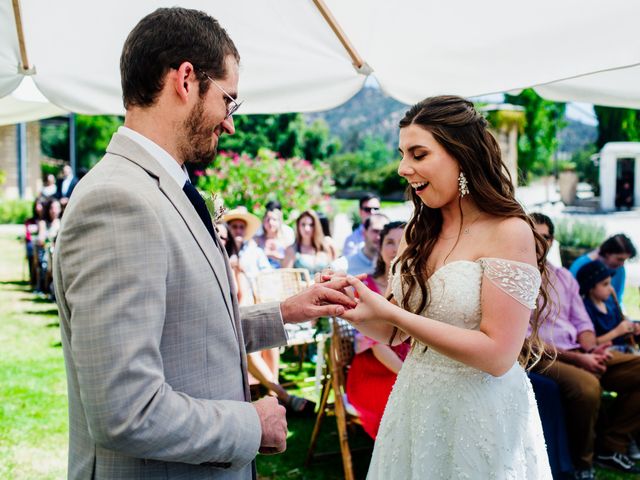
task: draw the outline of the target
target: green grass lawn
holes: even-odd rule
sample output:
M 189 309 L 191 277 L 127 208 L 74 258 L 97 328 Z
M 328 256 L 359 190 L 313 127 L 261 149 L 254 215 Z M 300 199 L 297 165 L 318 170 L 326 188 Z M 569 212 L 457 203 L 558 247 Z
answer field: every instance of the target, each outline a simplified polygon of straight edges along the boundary
M 29 292 L 28 283 L 23 280 L 23 244 L 10 236 L 0 236 L 0 336 L 1 353 L 0 358 L 0 479 L 60 479 L 66 477 L 67 434 L 68 429 L 66 384 L 56 305 L 37 298 Z
M 288 417 L 289 433 L 287 443 L 287 449 L 282 455 L 272 456 L 258 456 L 257 463 L 259 477 L 266 479 L 334 480 L 344 478 L 335 418 L 334 416 L 327 416 L 323 422 L 316 450 L 318 457 L 308 468 L 304 466 L 315 418 Z M 280 376 L 287 382 L 293 382 L 300 387 L 289 391 L 295 394 L 304 396 L 315 401 L 312 395 L 314 387 L 312 381 L 315 368 L 314 364 L 306 362 L 300 371 L 297 361 L 287 350 L 282 356 L 284 368 Z M 349 439 L 352 449 L 354 472 L 357 478 L 365 478 L 374 442 L 359 427 L 349 432 Z
M 0 343 L 0 479 L 66 479 L 67 434 L 68 430 L 66 384 L 56 305 L 30 293 L 23 263 L 23 244 L 13 236 L 0 233 Z M 307 468 L 303 465 L 315 418 L 289 418 L 288 450 L 282 455 L 257 457 L 259 477 L 263 479 L 287 479 L 330 480 L 343 478 L 340 454 L 324 457 Z M 364 449 L 353 454 L 356 478 L 365 478 L 372 442 L 360 429 L 351 433 L 352 445 Z M 286 379 L 297 382 L 301 387 L 294 392 L 309 397 L 313 387 L 308 378 L 313 373 L 313 366 L 306 362 L 300 371 L 296 362 L 285 363 L 283 375 Z M 327 417 L 324 423 L 317 452 L 337 451 L 339 445 L 334 417 Z M 631 317 L 640 318 L 640 296 L 636 287 L 627 289 L 624 300 Z M 599 480 L 631 480 L 632 477 L 599 470 Z
M 31 293 L 26 278 L 27 273 L 23 264 L 24 246 L 15 236 L 0 234 L 0 341 L 0 479 L 66 479 L 68 433 L 66 382 L 56 305 Z M 258 457 L 259 477 L 266 479 L 317 479 L 330 480 L 342 478 L 342 467 L 339 454 L 323 458 L 306 469 L 303 464 L 315 418 L 290 418 L 289 426 L 288 450 L 282 455 Z M 288 380 L 299 382 L 300 388 L 294 392 L 309 397 L 314 386 L 306 379 L 313 374 L 313 366 L 306 362 L 300 371 L 297 362 L 285 363 L 283 374 Z M 338 442 L 334 417 L 329 417 L 324 421 L 317 452 L 337 451 Z M 370 449 L 354 455 L 354 465 L 358 478 L 364 478 L 368 464 Z M 362 431 L 353 433 L 355 446 L 371 447 L 372 443 Z
M 640 289 L 637 287 L 633 287 L 629 285 L 625 288 L 624 295 L 624 303 L 627 315 L 630 319 L 640 320 Z

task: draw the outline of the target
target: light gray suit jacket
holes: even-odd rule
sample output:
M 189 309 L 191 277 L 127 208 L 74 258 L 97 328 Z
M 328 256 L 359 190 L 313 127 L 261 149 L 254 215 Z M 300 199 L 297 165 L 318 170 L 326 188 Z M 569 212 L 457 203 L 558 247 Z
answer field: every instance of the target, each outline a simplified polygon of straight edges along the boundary
M 104 157 L 77 186 L 65 212 L 54 255 L 54 279 L 61 320 L 62 338 L 68 381 L 70 436 L 68 477 L 72 479 L 174 479 L 244 479 L 252 477 L 252 461 L 259 447 L 261 431 L 257 413 L 250 403 L 246 369 L 246 353 L 283 344 L 287 342 L 277 302 L 239 310 L 226 255 L 214 241 L 181 188 L 146 150 L 129 138 L 115 134 Z

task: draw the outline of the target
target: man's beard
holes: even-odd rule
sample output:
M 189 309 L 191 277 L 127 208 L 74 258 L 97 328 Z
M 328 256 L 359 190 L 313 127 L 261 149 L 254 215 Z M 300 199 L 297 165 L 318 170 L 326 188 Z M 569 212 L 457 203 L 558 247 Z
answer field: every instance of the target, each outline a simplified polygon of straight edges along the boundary
M 190 171 L 199 170 L 203 170 L 211 164 L 215 158 L 217 153 L 217 143 L 212 146 L 212 138 L 217 125 L 214 124 L 210 125 L 206 123 L 204 112 L 204 100 L 200 99 L 182 125 L 182 132 L 183 136 L 178 149 L 180 156 Z

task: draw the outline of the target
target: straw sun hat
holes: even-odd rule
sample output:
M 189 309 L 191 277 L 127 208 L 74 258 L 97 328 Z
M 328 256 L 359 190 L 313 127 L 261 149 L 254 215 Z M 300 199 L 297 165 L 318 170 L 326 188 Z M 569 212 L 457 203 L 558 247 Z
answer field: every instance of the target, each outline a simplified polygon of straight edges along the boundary
M 245 222 L 246 224 L 244 239 L 246 241 L 252 238 L 260 227 L 261 223 L 260 219 L 243 208 L 235 208 L 225 213 L 222 218 L 227 224 L 235 220 L 240 220 Z

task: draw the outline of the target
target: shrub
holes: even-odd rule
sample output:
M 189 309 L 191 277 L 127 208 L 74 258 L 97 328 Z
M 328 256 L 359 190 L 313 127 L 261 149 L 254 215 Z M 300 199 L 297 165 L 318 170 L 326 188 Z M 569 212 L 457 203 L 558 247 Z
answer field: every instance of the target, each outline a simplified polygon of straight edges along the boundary
M 25 222 L 32 214 L 32 209 L 33 201 L 20 199 L 14 200 L 0 199 L 0 224 L 20 224 Z
M 598 247 L 606 238 L 606 229 L 601 225 L 599 225 L 594 222 L 578 221 L 564 219 L 556 222 L 555 229 L 555 237 L 562 246 L 567 247 L 585 248 L 594 249 Z
M 290 223 L 296 219 L 300 212 L 311 208 L 330 215 L 329 197 L 335 189 L 329 167 L 321 162 L 310 163 L 306 160 L 298 158 L 285 159 L 279 158 L 276 153 L 266 150 L 260 150 L 255 158 L 233 153 L 223 152 L 218 155 L 212 167 L 207 169 L 198 179 L 198 187 L 206 193 L 221 196 L 227 209 L 242 205 L 260 218 L 264 213 L 264 206 L 268 200 L 277 200 L 282 204 L 285 223 Z

